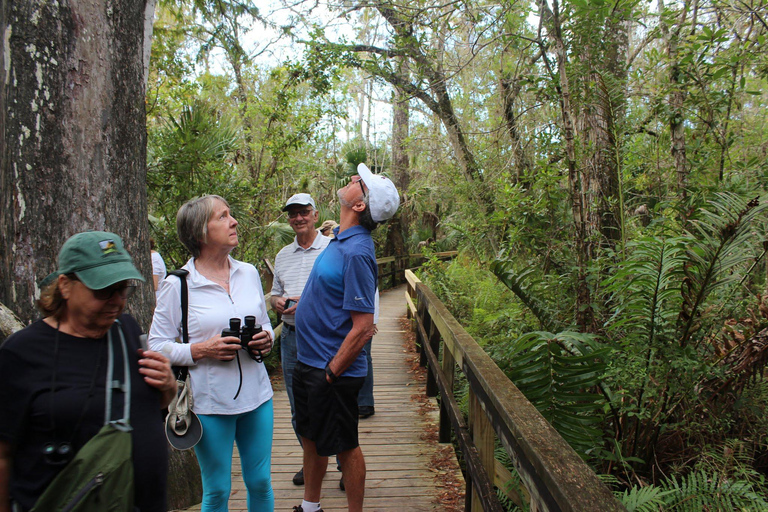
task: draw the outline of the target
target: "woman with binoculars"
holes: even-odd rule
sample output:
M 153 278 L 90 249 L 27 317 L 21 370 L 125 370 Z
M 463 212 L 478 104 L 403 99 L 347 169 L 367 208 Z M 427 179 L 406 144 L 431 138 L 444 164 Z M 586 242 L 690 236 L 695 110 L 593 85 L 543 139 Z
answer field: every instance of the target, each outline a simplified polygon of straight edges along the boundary
M 182 339 L 181 283 L 176 276 L 166 277 L 158 292 L 158 301 L 149 335 L 149 347 L 167 355 L 173 365 L 188 366 L 194 409 L 203 426 L 203 435 L 195 450 L 200 465 L 203 485 L 202 512 L 225 511 L 230 497 L 232 449 L 236 441 L 241 460 L 243 477 L 248 493 L 248 511 L 274 511 L 274 498 L 270 479 L 273 420 L 272 389 L 265 367 L 259 360 L 271 351 L 274 335 L 267 313 L 260 277 L 255 267 L 231 258 L 230 253 L 238 244 L 237 221 L 232 217 L 228 203 L 220 196 L 208 195 L 187 201 L 179 210 L 177 217 L 177 235 L 193 256 L 182 268 L 188 271 L 188 344 L 175 343 L 175 339 Z M 255 329 L 251 340 L 243 340 L 229 329 L 231 319 L 244 319 L 252 316 L 262 330 Z

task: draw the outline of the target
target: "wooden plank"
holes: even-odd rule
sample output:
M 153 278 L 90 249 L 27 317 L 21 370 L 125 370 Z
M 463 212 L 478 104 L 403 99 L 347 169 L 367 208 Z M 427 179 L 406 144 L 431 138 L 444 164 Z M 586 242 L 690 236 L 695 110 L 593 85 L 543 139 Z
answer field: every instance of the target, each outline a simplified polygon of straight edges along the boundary
M 425 430 L 434 429 L 437 422 L 437 412 L 423 414 L 418 403 L 411 398 L 424 396 L 424 386 L 413 378 L 407 358 L 408 354 L 403 345 L 403 331 L 399 323 L 406 310 L 402 287 L 381 293 L 379 331 L 373 343 L 375 415 L 360 421 L 359 428 L 361 447 L 365 456 L 367 468 L 365 510 L 388 512 L 443 510 L 436 500 L 443 490 L 436 479 L 437 471 L 431 468 L 432 460 L 443 446 L 423 440 Z M 291 426 L 289 404 L 281 381 L 274 385 L 274 427 L 272 457 L 272 481 L 276 511 L 286 511 L 301 503 L 303 487 L 293 485 L 292 476 L 302 465 L 302 452 Z M 331 457 L 324 481 L 321 502 L 325 512 L 347 510 L 346 495 L 338 487 L 340 474 L 336 469 L 336 462 Z M 246 511 L 246 494 L 239 466 L 239 459 L 235 448 L 233 460 L 233 480 L 229 506 L 231 512 Z M 187 510 L 201 510 L 199 506 Z M 455 478 L 462 480 L 460 473 Z

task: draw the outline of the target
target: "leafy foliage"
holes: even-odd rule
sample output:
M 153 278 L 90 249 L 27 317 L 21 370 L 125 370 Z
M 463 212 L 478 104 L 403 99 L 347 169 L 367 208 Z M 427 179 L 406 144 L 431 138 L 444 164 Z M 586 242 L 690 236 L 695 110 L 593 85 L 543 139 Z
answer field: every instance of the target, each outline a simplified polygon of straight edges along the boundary
M 163 128 L 152 137 L 150 148 L 150 164 L 147 177 L 153 229 L 159 250 L 170 268 L 178 268 L 186 261 L 188 254 L 175 237 L 175 217 L 179 207 L 189 199 L 205 194 L 217 194 L 228 200 L 236 217 L 240 217 L 246 212 L 247 198 L 253 195 L 253 187 L 239 175 L 231 160 L 237 145 L 237 125 L 233 121 L 219 117 L 215 111 L 201 102 L 194 102 L 183 108 L 178 117 L 171 116 Z
M 526 334 L 511 344 L 506 355 L 509 366 L 507 372 L 510 379 L 524 394 L 527 398 L 575 450 L 585 455 L 593 451 L 601 436 L 602 410 L 605 399 L 593 390 L 601 380 L 608 350 L 598 346 L 591 335 L 568 331 L 555 334 L 544 332 L 534 332 Z
M 733 481 L 719 474 L 707 474 L 703 472 L 693 472 L 679 479 L 673 475 L 663 486 L 667 491 L 664 496 L 665 510 L 677 512 L 696 512 L 704 510 L 768 510 L 768 501 L 753 489 L 752 485 L 743 481 Z

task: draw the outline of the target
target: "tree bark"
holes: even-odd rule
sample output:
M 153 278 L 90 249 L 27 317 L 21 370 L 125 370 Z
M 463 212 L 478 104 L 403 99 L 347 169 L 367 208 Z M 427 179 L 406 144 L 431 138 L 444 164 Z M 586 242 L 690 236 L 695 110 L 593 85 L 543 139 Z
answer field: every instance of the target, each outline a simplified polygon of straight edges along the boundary
M 591 257 L 589 248 L 585 197 L 582 179 L 584 172 L 578 165 L 575 144 L 574 115 L 568 72 L 568 58 L 560 21 L 559 2 L 555 0 L 551 12 L 544 0 L 539 0 L 540 17 L 549 23 L 549 33 L 554 45 L 559 77 L 558 85 L 568 168 L 569 187 L 571 196 L 574 228 L 574 246 L 577 261 L 576 298 L 574 313 L 576 323 L 582 332 L 592 332 L 595 326 L 590 289 L 586 279 L 587 275 L 587 264 Z
M 0 267 L 3 273 L 0 300 L 14 310 L 25 324 L 37 316 L 33 300 L 40 294 L 36 284 L 56 267 L 57 250 L 70 235 L 85 230 L 110 230 L 122 237 L 138 268 L 148 280 L 129 307 L 145 330 L 149 326 L 154 304 L 149 250 L 146 193 L 146 142 L 143 63 L 145 3 L 128 0 L 76 0 L 56 2 L 21 0 L 9 3 L 4 28 L 5 80 L 2 99 L 4 115 L 0 180 L 3 192 L 0 207 L 0 229 L 4 233 L 0 247 Z
M 152 284 L 146 190 L 145 66 L 145 15 L 145 2 L 130 0 L 74 0 L 66 1 L 20 0 L 3 4 L 3 26 L 6 36 L 0 54 L 6 74 L 0 97 L 1 152 L 0 157 L 0 232 L 5 233 L 0 242 L 0 301 L 16 313 L 25 326 L 38 316 L 34 303 L 39 294 L 38 282 L 57 268 L 57 254 L 64 241 L 75 233 L 92 229 L 118 233 L 146 281 L 129 302 L 128 308 L 146 331 L 150 325 L 155 299 Z M 192 452 L 176 452 L 171 456 L 174 467 L 182 466 L 198 471 Z M 199 484 L 196 492 L 183 492 L 180 502 L 187 507 L 200 499 Z M 176 473 L 169 474 L 169 486 L 186 484 L 175 483 Z M 172 495 L 169 500 L 178 503 L 180 498 Z
M 403 204 L 407 199 L 407 193 L 410 182 L 408 147 L 409 127 L 409 96 L 399 89 L 394 87 L 393 98 L 392 162 L 393 178 L 401 197 Z M 401 206 L 397 213 L 390 223 L 385 246 L 385 254 L 401 257 L 407 253 L 406 241 L 410 230 L 410 221 L 407 209 Z M 396 276 L 404 269 L 405 261 L 396 260 Z M 400 66 L 402 71 L 406 64 L 401 61 Z
M 499 90 L 502 101 L 503 112 L 508 132 L 513 148 L 513 152 L 515 157 L 514 166 L 514 171 L 515 181 L 527 189 L 532 181 L 533 166 L 524 148 L 524 142 L 521 137 L 519 128 L 518 127 L 516 107 L 515 103 L 519 96 L 521 89 L 521 81 L 519 77 L 503 71 L 499 81 Z
M 22 329 L 24 326 L 14 313 L 0 302 L 0 346 L 4 342 L 6 338 L 15 332 Z
M 687 94 L 683 84 L 682 73 L 678 59 L 678 47 L 681 31 L 686 20 L 689 8 L 689 0 L 683 2 L 677 26 L 671 30 L 665 21 L 664 12 L 665 8 L 663 0 L 658 0 L 660 20 L 659 26 L 666 43 L 668 56 L 670 63 L 670 70 L 669 75 L 671 91 L 669 97 L 669 105 L 670 109 L 669 118 L 671 145 L 670 151 L 673 158 L 677 181 L 677 190 L 679 199 L 683 201 L 687 200 L 688 176 L 688 168 L 686 152 L 686 145 L 683 106 Z

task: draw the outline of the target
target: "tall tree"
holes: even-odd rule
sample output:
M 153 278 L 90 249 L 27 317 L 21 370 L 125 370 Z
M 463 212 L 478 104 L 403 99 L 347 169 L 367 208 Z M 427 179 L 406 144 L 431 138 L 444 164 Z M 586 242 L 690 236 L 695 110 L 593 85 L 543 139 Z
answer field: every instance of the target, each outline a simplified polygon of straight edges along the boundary
M 393 178 L 403 200 L 407 199 L 408 188 L 410 184 L 410 165 L 408 153 L 409 121 L 410 117 L 409 96 L 395 86 L 393 94 L 392 157 L 392 166 Z M 402 256 L 406 254 L 407 248 L 405 244 L 410 230 L 408 213 L 406 208 L 400 208 L 390 223 L 385 251 L 386 255 Z M 403 73 L 407 63 L 400 61 L 399 72 Z M 406 261 L 402 261 L 403 266 Z
M 472 149 L 459 114 L 455 109 L 450 89 L 450 74 L 446 71 L 444 59 L 451 26 L 455 12 L 453 6 L 400 5 L 384 1 L 378 1 L 371 4 L 388 24 L 391 35 L 387 45 L 333 43 L 319 36 L 311 44 L 315 56 L 322 60 L 339 60 L 345 65 L 361 68 L 420 101 L 439 118 L 445 129 L 459 168 L 468 182 L 475 187 L 477 201 L 486 212 L 491 213 L 494 209 L 494 203 L 486 177 Z M 409 74 L 398 71 L 398 60 L 407 60 Z M 323 55 L 338 55 L 335 59 Z M 361 4 L 353 9 L 362 9 Z
M 74 0 L 69 2 L 21 1 L 3 2 L 3 59 L 5 79 L 0 98 L 2 105 L 2 147 L 0 166 L 0 231 L 4 234 L 0 243 L 0 301 L 12 308 L 26 324 L 37 316 L 33 302 L 39 293 L 37 283 L 56 267 L 56 255 L 62 243 L 73 233 L 85 230 L 110 230 L 121 236 L 143 274 L 151 284 L 145 182 L 146 170 L 146 143 L 144 91 L 145 2 L 122 0 Z M 145 284 L 131 304 L 131 311 L 147 329 L 153 309 L 153 289 Z
M 658 0 L 660 19 L 660 29 L 665 39 L 667 55 L 670 61 L 669 72 L 670 89 L 669 98 L 669 126 L 671 138 L 671 153 L 674 159 L 674 164 L 677 180 L 677 192 L 680 199 L 684 201 L 687 197 L 689 167 L 686 154 L 684 103 L 686 96 L 682 69 L 679 60 L 679 49 L 681 33 L 687 26 L 686 22 L 691 6 L 691 0 L 684 0 L 677 13 L 677 23 L 671 28 L 667 18 L 673 14 L 665 12 L 664 0 Z M 695 22 L 690 25 L 695 28 Z

